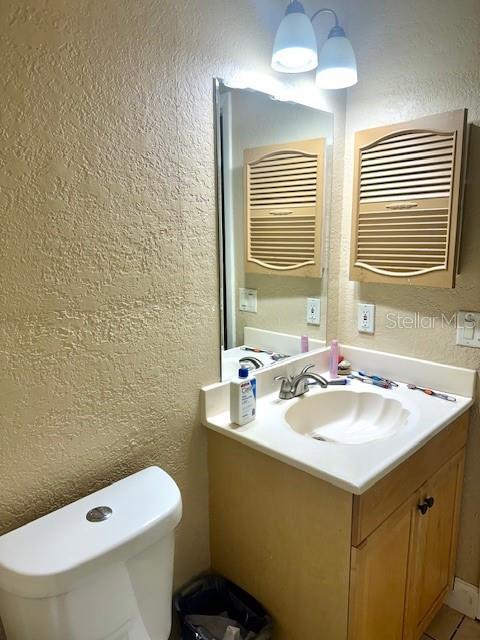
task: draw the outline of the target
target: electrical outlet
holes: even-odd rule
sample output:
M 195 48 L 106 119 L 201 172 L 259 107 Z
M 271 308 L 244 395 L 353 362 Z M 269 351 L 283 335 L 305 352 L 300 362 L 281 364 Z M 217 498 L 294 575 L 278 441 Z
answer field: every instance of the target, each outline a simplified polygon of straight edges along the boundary
M 306 318 L 307 324 L 315 325 L 320 326 L 320 315 L 321 303 L 320 298 L 307 298 L 307 309 Z
M 371 304 L 358 303 L 358 332 L 363 333 L 374 334 L 375 330 L 375 305 Z
M 244 311 L 253 313 L 257 313 L 257 290 L 244 288 L 239 288 L 239 307 L 240 311 Z
M 461 311 L 457 313 L 457 333 L 456 344 L 468 347 L 480 348 L 480 313 L 476 312 L 467 312 Z

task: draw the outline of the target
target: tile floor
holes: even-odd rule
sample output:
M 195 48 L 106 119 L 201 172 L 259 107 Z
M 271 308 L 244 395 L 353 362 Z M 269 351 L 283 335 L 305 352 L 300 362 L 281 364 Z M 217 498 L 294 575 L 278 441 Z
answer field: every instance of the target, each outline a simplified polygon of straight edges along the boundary
M 445 605 L 444 605 L 435 619 L 427 630 L 422 640 L 480 640 L 480 622 L 472 620 Z

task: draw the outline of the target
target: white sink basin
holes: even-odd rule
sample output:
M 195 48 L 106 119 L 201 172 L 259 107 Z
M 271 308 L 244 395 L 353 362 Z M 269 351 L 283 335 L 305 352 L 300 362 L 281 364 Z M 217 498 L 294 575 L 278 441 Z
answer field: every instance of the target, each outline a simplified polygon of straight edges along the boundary
M 319 441 L 333 442 L 343 444 L 360 444 L 389 437 L 395 434 L 406 425 L 411 412 L 404 407 L 400 401 L 370 392 L 358 392 L 351 390 L 339 390 L 302 396 L 285 412 L 284 418 L 288 426 L 298 433 Z
M 362 494 L 472 406 L 477 371 L 442 365 L 350 347 L 342 347 L 350 361 L 360 362 L 365 370 L 382 372 L 399 380 L 399 386 L 391 390 L 366 385 L 354 379 L 345 387 L 311 388 L 302 399 L 279 400 L 279 385 L 272 379 L 279 374 L 288 375 L 313 362 L 322 375 L 327 376 L 329 349 L 321 350 L 257 372 L 258 390 L 256 420 L 240 427 L 230 422 L 228 386 L 224 383 L 205 388 L 203 392 L 203 422 L 209 429 L 356 495 Z M 448 402 L 409 389 L 402 379 L 425 384 L 456 396 L 456 402 Z M 312 433 L 325 440 L 316 442 Z

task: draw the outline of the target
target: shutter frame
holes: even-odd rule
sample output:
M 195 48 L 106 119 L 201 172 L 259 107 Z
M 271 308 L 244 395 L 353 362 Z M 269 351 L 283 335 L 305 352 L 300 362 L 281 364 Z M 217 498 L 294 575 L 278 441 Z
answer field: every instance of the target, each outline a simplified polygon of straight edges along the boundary
M 465 166 L 466 136 L 466 109 L 426 117 L 418 120 L 361 131 L 355 134 L 354 180 L 350 268 L 350 279 L 356 281 L 452 288 L 455 286 L 460 238 Z
M 319 138 L 258 147 L 244 150 L 245 211 L 245 258 L 246 272 L 297 277 L 321 277 L 322 267 L 324 188 L 325 139 Z

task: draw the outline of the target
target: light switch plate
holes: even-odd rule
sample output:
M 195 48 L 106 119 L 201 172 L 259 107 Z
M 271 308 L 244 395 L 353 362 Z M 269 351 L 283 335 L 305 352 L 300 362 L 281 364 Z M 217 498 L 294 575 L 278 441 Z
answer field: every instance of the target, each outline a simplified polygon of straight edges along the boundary
M 358 303 L 358 316 L 357 320 L 358 324 L 358 332 L 363 333 L 374 334 L 375 330 L 375 305 L 370 304 Z
M 457 313 L 457 331 L 456 344 L 458 345 L 476 348 L 480 348 L 480 312 L 469 312 L 461 311 Z
M 246 312 L 257 313 L 257 290 L 244 288 L 239 288 L 239 309 Z
M 320 298 L 307 298 L 307 307 L 306 318 L 307 324 L 320 326 L 320 317 L 321 303 Z

